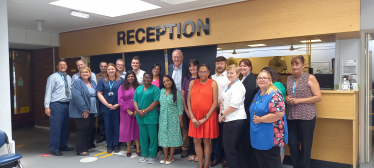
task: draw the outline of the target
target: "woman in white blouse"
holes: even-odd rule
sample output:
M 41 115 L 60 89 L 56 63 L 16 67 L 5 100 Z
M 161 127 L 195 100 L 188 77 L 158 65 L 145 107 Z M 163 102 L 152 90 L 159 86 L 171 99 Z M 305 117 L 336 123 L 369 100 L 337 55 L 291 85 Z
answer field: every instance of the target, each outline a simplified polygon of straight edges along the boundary
M 249 132 L 243 132 L 245 127 L 245 120 L 247 117 L 244 107 L 244 102 L 246 91 L 245 87 L 239 79 L 240 70 L 239 67 L 233 64 L 228 67 L 227 73 L 227 77 L 231 82 L 225 89 L 225 91 L 222 96 L 223 98 L 223 103 L 220 107 L 219 122 L 224 122 L 223 127 L 223 144 L 227 159 L 228 167 L 244 167 L 245 162 L 237 157 L 245 152 L 240 150 L 245 150 L 240 143 L 246 143 L 239 141 L 240 137 L 244 134 L 249 134 Z

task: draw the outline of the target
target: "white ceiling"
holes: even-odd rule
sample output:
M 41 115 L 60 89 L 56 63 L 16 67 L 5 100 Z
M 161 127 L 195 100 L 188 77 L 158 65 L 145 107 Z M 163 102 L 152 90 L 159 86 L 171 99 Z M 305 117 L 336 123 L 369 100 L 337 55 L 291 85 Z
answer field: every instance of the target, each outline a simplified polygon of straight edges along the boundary
M 71 9 L 70 9 L 48 4 L 57 0 L 8 0 L 8 23 L 10 28 L 20 28 L 24 29 L 37 30 L 37 20 L 44 20 L 43 25 L 43 31 L 58 33 L 101 26 L 137 20 L 159 16 L 183 12 L 216 6 L 244 1 L 247 0 L 200 0 L 182 3 L 182 4 L 173 5 L 162 0 L 143 0 L 143 1 L 162 7 L 158 9 L 137 13 L 112 18 L 94 14 L 90 14 L 90 19 L 85 19 L 72 16 L 70 14 Z

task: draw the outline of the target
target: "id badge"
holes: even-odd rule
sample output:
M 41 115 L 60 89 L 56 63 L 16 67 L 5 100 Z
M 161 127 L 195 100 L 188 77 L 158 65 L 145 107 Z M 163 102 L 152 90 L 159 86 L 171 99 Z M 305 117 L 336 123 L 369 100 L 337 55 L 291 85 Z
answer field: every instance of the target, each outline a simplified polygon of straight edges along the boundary
M 109 96 L 113 96 L 115 94 L 113 92 L 109 92 L 108 95 Z

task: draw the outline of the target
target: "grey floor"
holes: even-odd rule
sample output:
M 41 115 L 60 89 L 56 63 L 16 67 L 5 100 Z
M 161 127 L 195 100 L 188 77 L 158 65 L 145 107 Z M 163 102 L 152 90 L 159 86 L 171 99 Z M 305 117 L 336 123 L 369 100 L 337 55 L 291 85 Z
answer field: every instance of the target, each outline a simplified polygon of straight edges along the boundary
M 49 153 L 49 131 L 35 128 L 30 128 L 14 131 L 13 134 L 13 138 L 16 143 L 16 153 L 23 155 L 21 162 L 25 168 L 93 168 L 97 167 L 114 168 L 128 168 L 126 167 L 148 168 L 152 167 L 157 168 L 165 167 L 174 168 L 194 168 L 198 167 L 198 163 L 194 162 L 189 162 L 185 159 L 180 158 L 180 155 L 174 155 L 175 161 L 170 165 L 162 165 L 158 162 L 162 156 L 158 156 L 158 160 L 155 164 L 139 163 L 138 162 L 139 157 L 131 158 L 125 156 L 125 151 L 112 155 L 108 156 L 104 153 L 106 149 L 104 144 L 96 144 L 99 146 L 96 151 L 89 156 L 90 157 L 95 157 L 96 161 L 85 163 L 80 161 L 88 157 L 77 156 L 76 155 L 75 151 L 67 152 L 63 152 L 64 155 L 60 157 L 53 156 L 45 157 L 40 156 L 43 154 Z M 370 164 L 360 164 L 361 168 L 374 168 L 374 155 L 372 155 Z M 68 145 L 74 148 L 75 134 L 71 134 Z M 291 168 L 291 166 L 284 165 L 283 168 Z M 220 168 L 220 164 L 215 167 Z

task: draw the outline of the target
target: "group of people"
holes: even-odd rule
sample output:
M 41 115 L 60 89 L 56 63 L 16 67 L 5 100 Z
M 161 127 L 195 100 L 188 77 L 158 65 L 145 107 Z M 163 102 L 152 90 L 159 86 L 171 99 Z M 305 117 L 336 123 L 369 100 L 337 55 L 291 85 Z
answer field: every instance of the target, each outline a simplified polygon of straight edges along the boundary
M 76 137 L 76 149 L 77 155 L 88 156 L 94 147 L 94 131 L 95 119 L 101 117 L 104 124 L 107 153 L 120 152 L 119 142 L 127 143 L 127 158 L 132 155 L 131 148 L 132 144 L 136 144 L 136 154 L 140 157 L 139 162 L 155 163 L 159 149 L 164 153 L 164 157 L 160 160 L 160 164 L 171 164 L 174 160 L 174 152 L 180 147 L 182 148 L 181 157 L 199 163 L 200 168 L 214 167 L 222 161 L 222 167 L 239 168 L 251 167 L 270 168 L 281 168 L 285 151 L 285 143 L 289 144 L 293 167 L 310 168 L 311 151 L 317 112 L 315 103 L 321 100 L 319 85 L 315 77 L 303 71 L 305 66 L 303 56 L 294 57 L 291 62 L 294 75 L 288 76 L 286 88 L 281 82 L 280 75 L 273 69 L 269 67 L 264 68 L 256 75 L 252 73 L 253 66 L 249 59 L 242 59 L 238 66 L 234 64 L 227 66 L 225 57 L 221 56 L 215 59 L 216 74 L 211 75 L 210 65 L 200 63 L 195 59 L 190 60 L 188 64 L 183 62 L 183 54 L 181 50 L 174 50 L 172 57 L 173 63 L 168 68 L 169 75 L 161 76 L 161 65 L 155 64 L 150 72 L 146 72 L 140 69 L 141 62 L 139 57 L 135 56 L 131 61 L 132 70 L 124 72 L 124 61 L 120 59 L 115 63 L 100 62 L 101 72 L 95 75 L 82 60 L 77 61 L 78 73 L 71 78 L 66 73 L 67 66 L 65 61 L 60 61 L 57 66 L 58 71 L 48 78 L 45 99 L 45 112 L 50 118 L 50 152 L 57 157 L 62 155 L 61 151 L 70 151 L 75 150 L 67 146 L 70 127 L 69 118 L 74 118 L 78 129 Z

